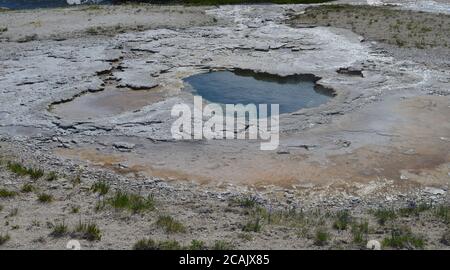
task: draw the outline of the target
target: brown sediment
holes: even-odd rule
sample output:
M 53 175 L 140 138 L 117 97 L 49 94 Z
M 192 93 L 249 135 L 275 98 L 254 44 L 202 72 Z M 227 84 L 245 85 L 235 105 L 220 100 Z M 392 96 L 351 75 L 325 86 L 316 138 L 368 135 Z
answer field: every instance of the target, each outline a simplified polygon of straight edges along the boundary
M 309 184 L 321 186 L 332 185 L 346 185 L 346 183 L 366 183 L 380 179 L 387 179 L 401 182 L 406 176 L 410 181 L 403 184 L 445 184 L 449 182 L 450 142 L 442 139 L 450 136 L 450 128 L 445 116 L 450 115 L 449 98 L 426 96 L 419 96 L 406 99 L 391 99 L 364 110 L 365 114 L 358 114 L 322 128 L 301 134 L 289 135 L 300 138 L 304 136 L 322 136 L 328 138 L 325 143 L 332 144 L 337 132 L 348 129 L 357 129 L 361 123 L 369 129 L 354 139 L 361 146 L 342 148 L 345 150 L 333 150 L 330 145 L 323 145 L 316 149 L 291 148 L 288 153 L 283 155 L 268 151 L 252 150 L 242 143 L 240 151 L 229 152 L 222 146 L 211 144 L 191 144 L 187 142 L 183 145 L 166 142 L 160 144 L 144 146 L 140 154 L 133 151 L 129 153 L 114 154 L 85 149 L 59 150 L 60 156 L 75 157 L 104 166 L 113 168 L 119 173 L 141 173 L 150 176 L 209 184 L 231 183 L 237 185 L 260 187 L 272 185 L 288 188 Z M 378 142 L 371 141 L 373 136 L 386 138 Z M 119 162 L 127 164 L 126 168 L 117 169 Z M 384 121 L 381 130 L 377 130 L 380 121 Z M 439 125 L 433 124 L 430 119 L 438 121 Z M 386 117 L 395 113 L 395 117 Z
M 85 120 L 93 118 L 112 116 L 125 112 L 138 110 L 145 106 L 153 104 L 163 100 L 164 98 L 164 93 L 161 87 L 157 87 L 150 90 L 131 90 L 124 88 L 107 88 L 101 92 L 93 93 L 89 93 L 80 96 L 68 102 L 67 102 L 52 106 L 52 112 L 61 117 L 66 119 L 77 120 Z
M 211 179 L 207 177 L 191 174 L 180 170 L 159 168 L 152 164 L 141 160 L 137 157 L 126 153 L 121 154 L 105 153 L 89 148 L 81 149 L 56 149 L 54 153 L 57 155 L 73 159 L 78 159 L 89 162 L 93 165 L 108 168 L 120 174 L 131 174 L 135 175 L 140 174 L 144 174 L 149 176 L 162 178 L 166 180 L 170 180 L 189 181 L 194 180 L 200 184 L 211 182 Z

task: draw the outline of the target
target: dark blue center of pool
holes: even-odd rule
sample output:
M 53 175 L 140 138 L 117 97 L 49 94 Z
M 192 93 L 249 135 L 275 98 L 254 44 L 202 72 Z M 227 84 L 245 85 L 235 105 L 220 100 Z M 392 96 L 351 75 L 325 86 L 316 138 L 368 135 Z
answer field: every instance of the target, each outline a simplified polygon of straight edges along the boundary
M 283 77 L 264 73 L 257 73 L 246 70 L 239 70 L 235 71 L 218 71 L 194 75 L 183 80 L 192 87 L 193 94 L 198 95 L 209 102 L 223 104 L 267 104 L 270 108 L 270 104 L 279 104 L 280 113 L 288 113 L 297 111 L 303 108 L 309 108 L 318 106 L 325 103 L 334 96 L 334 92 L 315 83 L 319 78 L 312 75 L 295 75 Z

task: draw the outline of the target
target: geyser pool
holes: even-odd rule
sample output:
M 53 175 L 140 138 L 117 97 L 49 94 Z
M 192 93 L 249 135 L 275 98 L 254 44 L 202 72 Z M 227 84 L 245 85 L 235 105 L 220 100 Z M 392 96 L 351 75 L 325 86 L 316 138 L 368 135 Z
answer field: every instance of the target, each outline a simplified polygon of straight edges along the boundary
M 215 71 L 207 73 L 197 74 L 184 79 L 192 93 L 201 96 L 209 102 L 221 104 L 279 104 L 280 113 L 288 113 L 297 111 L 303 108 L 310 108 L 318 106 L 325 103 L 335 95 L 333 91 L 315 83 L 319 78 L 312 75 L 300 75 L 280 76 L 264 73 L 258 73 L 248 70 L 235 70 L 233 71 Z

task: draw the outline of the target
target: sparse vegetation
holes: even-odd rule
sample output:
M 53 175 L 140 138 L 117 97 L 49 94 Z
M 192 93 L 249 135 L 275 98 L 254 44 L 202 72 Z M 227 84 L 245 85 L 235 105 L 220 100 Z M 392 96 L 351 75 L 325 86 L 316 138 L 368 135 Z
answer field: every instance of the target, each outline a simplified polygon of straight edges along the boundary
M 58 174 L 55 172 L 53 171 L 51 172 L 47 175 L 46 180 L 50 182 L 54 181 L 58 179 Z
M 78 173 L 78 175 L 76 175 L 73 177 L 72 177 L 70 181 L 73 187 L 77 186 L 77 185 L 81 184 L 81 177 Z
M 450 26 L 447 22 L 450 17 L 446 14 L 432 14 L 408 10 L 399 10 L 384 6 L 370 6 L 370 8 L 364 5 L 336 4 L 330 4 L 307 8 L 305 13 L 297 16 L 291 21 L 295 24 L 329 26 L 348 29 L 370 40 L 375 40 L 401 47 L 416 47 L 420 49 L 431 47 L 446 47 L 449 41 L 448 35 L 444 34 L 450 32 Z
M 328 232 L 325 227 L 321 227 L 316 230 L 315 235 L 314 241 L 315 245 L 322 246 L 324 246 L 328 241 L 330 237 L 330 236 Z
M 115 194 L 112 198 L 107 201 L 113 208 L 121 210 L 129 210 L 135 213 L 143 212 L 149 210 L 154 210 L 155 204 L 153 196 L 149 195 L 149 196 L 145 198 L 139 195 L 127 193 L 119 190 Z
M 182 248 L 178 241 L 174 240 L 165 240 L 167 241 L 163 241 L 159 242 L 159 249 L 162 250 L 178 250 L 182 249 Z
M 133 245 L 133 249 L 136 250 L 178 250 L 182 249 L 181 245 L 176 241 L 174 240 L 170 240 L 157 242 L 152 239 L 147 239 L 145 238 L 140 240 Z
M 36 180 L 42 177 L 44 174 L 43 170 L 34 168 L 28 168 L 19 163 L 15 162 L 8 162 L 8 164 L 7 166 L 9 170 L 18 176 L 29 176 L 31 179 Z
M 39 169 L 31 168 L 29 169 L 28 170 L 28 174 L 31 179 L 36 180 L 42 177 L 44 174 L 43 170 Z
M 214 242 L 213 250 L 232 250 L 234 247 L 234 245 L 230 242 L 222 240 L 218 240 Z
M 369 230 L 369 225 L 367 221 L 363 221 L 361 222 L 354 223 L 353 222 L 351 231 L 354 243 L 359 245 L 367 243 Z
M 419 216 L 419 214 L 432 208 L 431 204 L 427 204 L 423 203 L 418 205 L 414 205 L 404 208 L 400 208 L 398 211 L 399 216 L 405 217 L 414 216 Z
M 19 163 L 15 162 L 8 162 L 8 164 L 7 166 L 9 170 L 13 173 L 14 173 L 19 176 L 24 176 L 28 174 L 28 169 Z
M 189 245 L 189 250 L 205 250 L 207 249 L 206 244 L 202 241 L 196 240 L 192 240 L 190 246 Z
M 133 250 L 157 250 L 159 249 L 159 245 L 152 239 L 146 239 L 146 238 L 140 240 L 133 245 Z
M 166 233 L 185 233 L 186 229 L 184 225 L 170 216 L 166 215 L 161 215 L 158 219 L 156 223 L 157 226 L 165 230 Z
M 257 205 L 255 197 L 247 196 L 243 198 L 238 198 L 231 200 L 230 204 L 232 205 L 236 205 L 245 208 L 252 208 L 256 206 Z
M 256 219 L 250 221 L 245 224 L 242 229 L 245 232 L 260 232 L 262 225 L 260 223 L 260 218 L 256 218 Z
M 0 246 L 6 243 L 6 242 L 10 240 L 10 236 L 7 232 L 6 234 L 0 233 Z
M 350 214 L 348 213 L 350 212 L 343 210 L 345 211 L 341 211 L 337 212 L 335 222 L 334 220 L 333 227 L 337 230 L 346 230 L 352 219 Z
M 253 240 L 253 236 L 249 233 L 241 233 L 237 236 L 240 238 L 246 241 L 250 241 Z
M 436 208 L 435 213 L 435 215 L 439 218 L 444 222 L 446 223 L 450 223 L 450 206 L 448 205 L 440 205 Z
M 373 212 L 373 213 L 377 220 L 380 225 L 385 225 L 387 221 L 393 220 L 397 218 L 397 215 L 393 209 L 379 209 Z
M 269 210 L 263 207 L 256 207 L 252 213 L 251 213 L 255 218 L 259 218 L 267 224 L 270 225 L 276 225 L 292 227 L 303 227 L 309 221 L 305 218 L 305 214 L 301 211 L 298 211 L 293 208 L 285 210 Z
M 26 183 L 28 184 L 24 184 L 21 188 L 21 192 L 25 193 L 29 193 L 33 191 L 34 191 L 34 186 L 32 184 Z
M 56 238 L 62 237 L 66 235 L 68 232 L 68 228 L 64 221 L 62 223 L 58 223 L 54 226 L 52 231 L 50 235 Z
M 100 195 L 106 195 L 109 191 L 110 187 L 109 184 L 104 181 L 98 181 L 92 185 L 91 189 L 94 193 L 98 193 Z
M 90 35 L 96 35 L 100 33 L 101 31 L 102 30 L 97 27 L 90 27 L 86 29 L 86 33 Z
M 53 196 L 49 194 L 44 193 L 40 193 L 38 196 L 38 201 L 42 203 L 49 203 L 53 201 Z
M 79 237 L 83 239 L 85 239 L 89 241 L 100 241 L 101 239 L 101 232 L 97 224 L 91 222 L 85 223 L 80 220 L 78 225 L 76 227 L 74 233 L 73 232 L 74 237 Z
M 71 212 L 72 214 L 76 214 L 79 213 L 80 207 L 78 206 L 71 206 Z
M 396 228 L 392 229 L 390 236 L 385 238 L 382 242 L 383 246 L 395 248 L 400 249 L 412 249 L 414 248 L 423 249 L 425 245 L 425 241 L 423 237 L 413 234 L 409 228 L 403 227 L 405 228 Z
M 3 188 L 1 188 L 0 191 L 0 198 L 9 198 L 13 197 L 17 195 L 17 192 L 8 190 Z

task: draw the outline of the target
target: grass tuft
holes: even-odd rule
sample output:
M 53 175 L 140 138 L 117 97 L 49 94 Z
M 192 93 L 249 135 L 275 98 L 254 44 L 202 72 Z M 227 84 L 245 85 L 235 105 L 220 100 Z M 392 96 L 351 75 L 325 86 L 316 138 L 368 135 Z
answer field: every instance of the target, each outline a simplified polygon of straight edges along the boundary
M 0 190 L 0 198 L 8 198 L 15 197 L 17 194 L 17 192 L 12 191 L 2 188 Z
M 56 224 L 53 228 L 52 233 L 51 231 L 50 235 L 56 238 L 62 237 L 68 234 L 68 229 L 67 225 L 63 222 L 62 223 Z
M 230 242 L 222 240 L 216 240 L 213 247 L 211 248 L 214 250 L 232 250 L 234 247 L 234 245 Z
M 49 203 L 53 201 L 53 196 L 49 194 L 43 193 L 42 193 L 38 195 L 38 201 L 42 203 Z
M 352 218 L 349 212 L 344 210 L 345 211 L 341 211 L 337 212 L 336 217 L 336 218 L 333 224 L 333 228 L 337 230 L 346 230 L 349 224 L 351 223 L 352 219 Z
M 170 216 L 166 215 L 161 215 L 158 219 L 156 223 L 157 226 L 165 230 L 166 233 L 185 233 L 186 229 L 184 225 Z
M 145 238 L 140 240 L 133 245 L 133 250 L 178 250 L 182 249 L 181 245 L 175 240 L 170 240 L 157 242 L 152 239 L 149 239 Z
M 450 206 L 448 205 L 439 205 L 435 210 L 435 215 L 439 218 L 444 222 L 448 224 L 449 222 L 450 224 Z
M 247 196 L 243 198 L 238 198 L 231 200 L 231 203 L 232 205 L 236 205 L 245 208 L 254 208 L 257 204 L 256 200 L 254 197 L 250 196 Z
M 6 234 L 1 233 L 0 236 L 0 246 L 4 244 L 8 241 L 10 240 L 10 236 L 7 232 Z
M 80 209 L 80 206 L 71 206 L 71 212 L 72 214 L 76 214 L 79 213 Z
M 400 249 L 412 249 L 414 248 L 423 249 L 425 245 L 425 241 L 423 237 L 416 235 L 411 232 L 410 228 L 405 227 L 403 228 L 396 228 L 392 229 L 390 236 L 385 238 L 382 243 L 384 247 L 385 246 Z
M 363 221 L 363 222 L 358 223 L 354 223 L 353 222 L 351 231 L 354 243 L 359 245 L 363 244 L 368 241 L 369 225 L 367 221 Z
M 409 206 L 411 207 L 402 208 L 397 211 L 399 216 L 403 217 L 418 216 L 419 216 L 419 214 L 432 208 L 432 205 L 430 204 L 423 203 L 416 206 L 416 205 Z
M 50 182 L 54 181 L 58 179 L 58 174 L 55 172 L 53 171 L 51 172 L 47 175 L 46 180 Z
M 26 176 L 28 175 L 31 179 L 36 180 L 40 178 L 44 175 L 44 171 L 40 169 L 32 168 L 28 168 L 19 163 L 15 162 L 8 162 L 7 168 L 12 172 L 18 176 Z
M 143 238 L 145 239 L 141 239 L 133 245 L 133 250 L 158 250 L 159 248 L 158 243 L 156 243 L 153 239 L 149 239 Z
M 393 209 L 378 209 L 373 213 L 377 220 L 380 225 L 385 225 L 387 221 L 394 220 L 397 218 L 397 215 Z
M 182 249 L 181 245 L 175 240 L 166 240 L 168 241 L 163 241 L 159 242 L 159 249 L 162 250 L 178 250 Z
M 206 250 L 207 248 L 206 244 L 202 241 L 198 240 L 192 240 L 190 245 L 188 249 L 191 250 Z
M 262 227 L 261 222 L 260 224 L 260 219 L 258 216 L 257 218 L 248 222 L 243 226 L 242 230 L 245 232 L 260 232 Z
M 29 193 L 33 191 L 34 191 L 34 186 L 32 184 L 26 183 L 28 184 L 24 184 L 21 188 L 21 192 L 25 193 Z
M 91 222 L 85 223 L 80 220 L 79 224 L 76 227 L 74 232 L 74 236 L 77 237 L 88 240 L 89 241 L 100 241 L 101 239 L 101 232 L 99 228 L 96 224 Z
M 317 229 L 315 233 L 314 244 L 319 246 L 323 246 L 328 243 L 330 236 L 326 228 L 321 227 Z
M 127 193 L 119 190 L 115 194 L 112 198 L 107 201 L 113 208 L 121 210 L 125 210 L 124 209 L 132 211 L 133 213 L 137 213 L 155 209 L 155 202 L 153 196 L 150 195 L 146 198 L 139 195 Z
M 19 163 L 15 162 L 8 162 L 7 167 L 11 172 L 19 176 L 24 176 L 28 174 L 28 169 Z
M 110 187 L 109 184 L 104 181 L 100 181 L 95 183 L 91 186 L 91 190 L 95 193 L 99 193 L 99 195 L 106 195 L 109 191 Z

